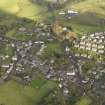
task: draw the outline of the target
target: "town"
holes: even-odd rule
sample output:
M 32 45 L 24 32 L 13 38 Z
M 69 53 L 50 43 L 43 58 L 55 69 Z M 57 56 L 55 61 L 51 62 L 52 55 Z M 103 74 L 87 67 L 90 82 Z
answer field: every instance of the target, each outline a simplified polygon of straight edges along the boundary
M 60 45 L 58 49 L 62 50 L 63 48 L 63 53 L 55 52 L 54 51 L 55 55 L 48 55 L 44 57 L 44 50 L 48 47 L 47 45 L 58 43 L 55 38 L 51 30 L 51 25 L 47 25 L 43 23 L 39 23 L 41 24 L 36 24 L 35 28 L 28 30 L 24 27 L 22 27 L 18 29 L 18 33 L 24 33 L 27 35 L 31 36 L 36 33 L 37 33 L 37 35 L 34 39 L 26 41 L 20 41 L 12 39 L 6 38 L 8 37 L 2 36 L 0 38 L 1 42 L 0 43 L 1 47 L 5 46 L 4 52 L 0 54 L 1 64 L 0 62 L 2 73 L 1 71 L 0 83 L 2 83 L 9 80 L 13 75 L 20 77 L 26 84 L 30 84 L 31 81 L 35 79 L 35 74 L 37 71 L 42 73 L 43 74 L 45 79 L 48 80 L 54 80 L 59 81 L 58 87 L 62 90 L 63 88 L 64 95 L 65 95 L 69 94 L 69 90 L 68 83 L 72 82 L 76 83 L 77 87 L 81 85 L 87 84 L 91 82 L 95 83 L 95 81 L 89 81 L 92 79 L 88 77 L 83 78 L 85 77 L 81 74 L 81 69 L 85 62 L 89 61 L 89 59 L 91 63 L 91 59 L 96 59 L 98 60 L 93 62 L 95 62 L 99 65 L 103 65 L 104 66 L 104 57 L 103 59 L 104 53 L 104 32 L 94 33 L 89 35 L 85 35 L 79 39 L 78 38 L 75 40 L 68 43 L 73 43 L 72 47 L 70 48 L 69 44 L 64 44 L 62 47 L 62 43 L 67 40 L 63 38 L 65 40 L 61 42 L 60 43 L 59 41 Z M 104 73 L 104 68 L 102 70 L 98 71 L 94 71 L 94 66 L 91 71 L 89 69 L 89 75 L 93 74 L 94 78 L 94 79 L 98 79 L 100 77 L 96 77 L 100 74 L 96 72 Z M 62 66 L 55 68 L 55 63 L 57 63 L 56 59 L 60 59 L 59 56 L 63 56 L 62 57 L 65 61 L 64 60 L 61 64 L 65 62 Z M 66 36 L 65 36 L 65 38 L 71 38 Z M 93 57 L 92 55 L 91 53 L 93 53 Z M 55 54 L 58 53 L 58 55 Z M 99 58 L 96 57 L 100 56 L 99 57 Z M 55 47 L 54 50 L 56 49 Z M 102 75 L 101 73 L 100 76 Z
M 8 2 L 5 0 L 2 2 L 0 2 L 0 95 L 0 105 L 104 105 L 105 103 L 105 56 L 105 31 L 104 27 L 103 10 L 102 12 L 102 16 L 98 17 L 100 8 L 97 10 L 97 14 L 93 13 L 94 8 L 92 8 L 92 1 L 88 0 L 73 0 L 75 1 L 63 0 L 28 0 L 18 1 L 20 0 L 13 1 L 7 6 Z M 85 8 L 84 11 L 81 5 L 86 3 L 88 9 Z M 96 4 L 99 0 L 94 0 Z M 93 5 L 98 8 L 97 4 Z

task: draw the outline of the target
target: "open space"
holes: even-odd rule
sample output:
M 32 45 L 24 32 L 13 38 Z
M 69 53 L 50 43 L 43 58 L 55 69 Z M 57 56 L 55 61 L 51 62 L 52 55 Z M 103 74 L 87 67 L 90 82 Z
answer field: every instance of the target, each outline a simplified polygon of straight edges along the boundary
M 43 84 L 43 80 L 38 79 L 34 80 L 37 82 L 33 82 L 31 86 L 23 85 L 22 86 L 21 81 L 20 83 L 18 79 L 18 82 L 16 78 L 0 85 L 0 104 L 11 105 L 38 105 L 39 102 L 45 98 L 43 97 L 47 97 L 45 96 L 49 95 L 50 92 L 54 90 L 53 89 L 57 86 L 56 85 L 54 82 L 50 81 Z M 34 88 L 37 87 L 39 88 Z

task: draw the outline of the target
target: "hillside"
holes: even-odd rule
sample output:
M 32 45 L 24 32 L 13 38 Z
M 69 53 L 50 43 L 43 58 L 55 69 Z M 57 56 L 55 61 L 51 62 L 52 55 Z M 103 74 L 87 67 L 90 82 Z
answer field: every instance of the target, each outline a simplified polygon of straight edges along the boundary
M 104 9 L 105 5 L 105 0 L 82 0 L 78 2 L 70 1 L 62 8 L 66 10 L 69 9 L 69 10 L 71 9 L 77 11 L 78 11 L 79 15 L 65 22 L 65 19 L 64 22 L 61 24 L 65 24 L 69 26 L 72 26 L 74 30 L 78 33 L 82 33 L 87 32 L 85 33 L 89 32 L 102 31 L 105 29 L 104 27 L 105 19 L 104 21 L 105 11 L 104 13 L 105 7 Z
M 2 17 L 4 13 L 5 14 L 10 14 L 6 17 L 10 20 L 12 19 L 10 18 L 14 16 L 10 16 L 9 18 L 9 15 L 13 15 L 18 17 L 21 18 L 23 17 L 26 18 L 34 20 L 41 20 L 42 19 L 41 15 L 41 13 L 45 12 L 46 10 L 46 9 L 42 7 L 37 4 L 33 3 L 29 0 L 13 0 L 7 1 L 9 0 L 2 0 L 4 1 L 0 1 L 0 17 Z M 39 19 L 40 17 L 41 19 Z
M 81 13 L 90 12 L 102 15 L 105 15 L 105 11 L 104 13 L 105 7 L 105 0 L 85 0 L 77 3 L 73 3 L 73 1 L 71 4 L 71 2 L 66 5 L 66 8 L 70 8 L 68 7 L 75 9 Z

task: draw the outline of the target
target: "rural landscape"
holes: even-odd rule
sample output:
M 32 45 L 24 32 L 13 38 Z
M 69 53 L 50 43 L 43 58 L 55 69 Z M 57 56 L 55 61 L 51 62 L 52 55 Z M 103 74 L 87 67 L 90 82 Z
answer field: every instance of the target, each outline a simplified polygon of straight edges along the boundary
M 105 0 L 0 0 L 0 105 L 105 105 Z

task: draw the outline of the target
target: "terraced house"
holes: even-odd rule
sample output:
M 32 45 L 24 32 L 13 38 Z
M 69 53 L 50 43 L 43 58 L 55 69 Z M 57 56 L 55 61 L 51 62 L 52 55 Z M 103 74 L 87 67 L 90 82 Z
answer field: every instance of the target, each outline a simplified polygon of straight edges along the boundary
M 76 51 L 76 56 L 81 56 L 85 57 L 90 58 L 93 56 L 93 57 L 96 56 L 96 58 L 99 57 L 101 58 L 99 59 L 104 59 L 103 56 L 104 58 L 105 50 L 105 32 L 98 32 L 96 33 L 90 34 L 82 36 L 79 40 L 79 41 L 75 43 L 74 47 L 77 49 L 75 49 Z M 102 58 L 101 57 L 102 56 Z

